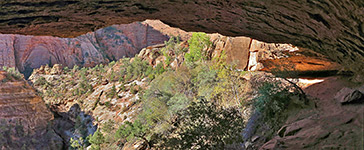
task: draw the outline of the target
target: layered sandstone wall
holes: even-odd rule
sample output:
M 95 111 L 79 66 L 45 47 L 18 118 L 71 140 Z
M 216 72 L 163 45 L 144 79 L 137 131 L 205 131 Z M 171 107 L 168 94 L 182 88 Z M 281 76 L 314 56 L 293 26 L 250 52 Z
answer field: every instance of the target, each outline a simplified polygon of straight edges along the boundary
M 37 91 L 24 80 L 18 80 L 12 77 L 11 75 L 4 71 L 0 71 L 0 119 L 1 133 L 0 140 L 1 138 L 0 147 L 2 149 L 20 149 L 25 146 L 26 149 L 57 149 L 62 148 L 62 140 L 49 126 L 51 122 L 54 118 L 52 113 L 46 106 L 41 97 L 37 95 Z
M 0 62 L 0 66 L 18 67 L 17 68 L 28 76 L 34 68 L 38 68 L 42 65 L 49 64 L 49 65 L 58 64 L 65 66 L 71 67 L 75 65 L 83 66 L 87 67 L 96 65 L 101 63 L 105 63 L 125 57 L 132 57 L 136 54 L 143 48 L 147 46 L 162 43 L 169 38 L 168 37 L 144 23 L 136 22 L 135 23 L 123 25 L 115 25 L 82 35 L 75 38 L 62 38 L 47 36 L 37 36 L 15 35 L 8 34 L 4 35 L 0 35 Z

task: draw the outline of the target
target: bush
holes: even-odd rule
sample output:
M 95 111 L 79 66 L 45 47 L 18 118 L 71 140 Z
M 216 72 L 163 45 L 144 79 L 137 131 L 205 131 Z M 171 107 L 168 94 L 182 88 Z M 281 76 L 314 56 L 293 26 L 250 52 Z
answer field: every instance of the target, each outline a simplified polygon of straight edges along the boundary
M 290 102 L 291 97 L 293 94 L 288 91 L 288 89 L 283 88 L 278 84 L 280 83 L 274 83 L 266 82 L 264 83 L 258 87 L 258 92 L 259 96 L 254 99 L 254 106 L 256 110 L 262 114 L 264 120 L 269 122 L 272 125 L 279 125 L 283 119 L 279 117 L 287 108 Z
M 69 141 L 71 148 L 78 150 L 82 150 L 86 148 L 85 146 L 84 139 L 81 137 L 78 139 L 75 138 L 75 139 L 71 137 L 70 142 Z
M 145 139 L 146 140 L 145 136 L 147 131 L 148 127 L 143 124 L 138 120 L 137 120 L 132 123 L 128 121 L 125 122 L 125 124 L 121 125 L 117 131 L 116 132 L 115 137 L 121 139 L 119 138 L 124 138 L 128 140 L 126 141 L 130 141 L 135 138 Z
M 107 97 L 112 98 L 114 98 L 115 97 L 117 93 L 116 88 L 114 83 L 110 91 L 107 95 Z
M 180 113 L 177 120 L 171 130 L 171 134 L 164 137 L 161 141 L 160 146 L 166 149 L 223 149 L 226 145 L 242 141 L 241 132 L 243 131 L 244 125 L 243 119 L 238 109 L 232 108 L 227 109 L 223 109 L 210 102 L 202 100 L 193 104 L 185 111 Z
M 185 59 L 187 63 L 193 63 L 197 61 L 206 59 L 207 57 L 207 51 L 204 51 L 204 49 L 208 49 L 211 45 L 211 43 L 210 39 L 207 35 L 206 33 L 199 32 L 195 32 L 194 34 L 193 32 L 191 39 L 188 40 L 189 46 L 189 52 L 185 54 Z
M 68 68 L 67 66 L 63 68 L 64 72 L 67 73 L 70 71 L 69 66 Z
M 138 57 L 135 57 L 132 63 L 128 64 L 129 63 L 125 63 L 124 66 L 126 66 L 125 72 L 126 76 L 126 80 L 131 80 L 140 79 L 144 78 L 145 74 L 145 71 L 146 73 L 149 66 L 148 62 L 142 60 Z
M 13 78 L 17 80 L 18 80 L 23 78 L 23 76 L 16 68 L 10 67 L 10 68 L 5 66 L 4 65 L 2 69 L 8 73 L 7 80 L 11 80 L 11 78 Z
M 46 86 L 51 84 L 45 79 L 45 78 L 41 76 L 41 77 L 38 78 L 34 83 L 35 86 L 42 86 L 40 85 Z
M 165 47 L 161 49 L 162 54 L 165 56 L 166 60 L 165 59 L 165 63 L 168 67 L 172 61 L 173 56 L 174 56 L 178 64 L 178 56 L 187 50 L 187 49 L 182 47 L 181 44 L 180 38 L 172 36 L 169 40 L 165 42 Z
M 104 137 L 102 133 L 101 133 L 99 129 L 92 135 L 91 134 L 87 137 L 88 139 L 88 140 L 91 144 L 91 150 L 100 150 L 100 149 L 101 143 L 102 145 L 105 141 L 104 142 Z
M 113 61 L 109 63 L 108 67 L 111 68 L 117 63 L 114 61 Z

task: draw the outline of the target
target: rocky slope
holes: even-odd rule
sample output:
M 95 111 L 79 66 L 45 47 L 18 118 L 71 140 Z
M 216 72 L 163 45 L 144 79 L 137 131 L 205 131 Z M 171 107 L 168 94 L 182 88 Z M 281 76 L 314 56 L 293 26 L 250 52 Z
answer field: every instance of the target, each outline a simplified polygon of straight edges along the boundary
M 52 113 L 46 106 L 44 102 L 35 89 L 28 84 L 25 80 L 12 77 L 12 75 L 4 71 L 0 71 L 0 111 L 1 141 L 0 145 L 1 149 L 19 149 L 23 148 L 28 149 L 60 149 L 63 145 L 63 141 L 50 127 L 50 122 L 54 119 Z
M 364 113 L 364 109 L 363 105 L 364 101 L 364 86 L 351 83 L 341 77 L 330 77 L 326 78 L 321 78 L 321 82 L 307 86 L 304 90 L 314 104 L 313 107 L 304 108 L 295 112 L 291 112 L 287 120 L 280 130 L 277 131 L 271 140 L 267 141 L 266 137 L 263 134 L 268 131 L 258 130 L 257 135 L 252 137 L 250 142 L 247 145 L 248 149 L 330 149 L 360 149 L 363 147 L 364 121 L 363 117 Z M 353 96 L 355 92 L 357 96 Z
M 72 67 L 75 65 L 83 66 L 87 67 L 102 63 L 105 63 L 125 57 L 131 57 L 138 53 L 143 48 L 147 46 L 162 43 L 169 38 L 145 23 L 136 22 L 131 24 L 121 25 L 115 25 L 82 35 L 75 38 L 61 38 L 46 36 L 29 36 L 4 34 L 0 35 L 0 53 L 2 54 L 0 57 L 0 66 L 16 67 L 27 76 L 29 76 L 32 70 L 46 64 L 52 65 L 55 64 L 62 64 L 65 66 Z
M 132 65 L 123 66 L 123 63 L 132 62 L 139 58 L 146 61 L 156 69 L 160 63 L 167 68 L 166 57 L 163 53 L 166 47 L 165 43 L 143 48 L 136 58 L 122 60 L 109 65 L 100 67 L 99 65 L 94 68 L 81 68 L 69 70 L 63 70 L 59 64 L 52 67 L 44 66 L 34 71 L 30 79 L 38 90 L 42 92 L 45 100 L 47 104 L 51 105 L 53 109 L 61 114 L 71 112 L 74 117 L 66 117 L 76 123 L 75 114 L 91 115 L 93 119 L 86 121 L 89 124 L 97 124 L 101 127 L 105 127 L 109 120 L 113 122 L 112 126 L 116 127 L 125 121 L 133 121 L 141 110 L 142 106 L 140 95 L 144 89 L 153 88 L 148 86 L 150 80 L 147 78 L 139 78 L 131 80 L 126 79 L 127 75 L 122 73 L 129 67 L 136 68 L 136 66 Z M 298 49 L 288 44 L 271 44 L 257 41 L 250 38 L 242 37 L 227 37 L 216 34 L 210 35 L 213 45 L 210 49 L 205 49 L 213 56 L 219 56 L 223 49 L 230 58 L 230 62 L 245 60 L 244 63 L 239 65 L 252 70 L 257 70 L 259 66 L 264 66 L 264 63 L 259 65 L 260 60 L 269 61 L 273 63 L 286 63 L 286 60 L 292 58 L 291 61 L 298 57 L 303 59 L 298 60 L 293 63 L 298 64 L 297 69 L 314 71 L 319 71 L 327 67 L 332 66 L 336 67 L 332 62 L 320 59 L 317 55 L 315 59 L 299 54 L 287 54 L 286 52 L 297 50 Z M 287 140 L 286 145 L 290 147 L 295 147 L 294 143 L 309 143 L 308 148 L 325 146 L 336 140 L 331 139 L 325 140 L 321 140 L 321 136 L 322 132 L 313 132 L 309 129 L 316 123 L 311 121 L 307 124 L 302 124 L 302 133 L 298 132 L 297 139 L 290 139 L 291 134 L 296 134 L 289 130 L 294 129 L 295 123 L 291 123 L 303 119 L 308 120 L 307 116 L 313 115 L 304 111 L 299 119 L 294 115 L 290 115 L 291 118 L 286 123 L 288 132 L 281 130 L 282 137 L 274 137 L 271 142 L 266 140 L 270 139 L 264 134 L 250 137 L 250 143 L 246 144 L 246 147 L 251 147 L 258 148 L 264 145 L 262 148 L 276 147 L 280 148 L 286 146 L 281 144 Z M 248 102 L 256 95 L 256 91 L 251 91 L 255 88 L 253 81 L 257 77 L 261 80 L 271 80 L 271 75 L 259 72 L 254 72 L 244 76 L 244 90 L 246 98 Z M 183 54 L 177 55 L 171 52 L 167 55 L 173 58 L 170 64 L 171 69 L 175 69 L 184 62 Z M 85 136 L 75 131 L 72 136 L 62 133 L 65 141 L 69 141 L 70 137 L 78 137 Z M 342 142 L 347 142 L 346 137 L 356 137 L 356 133 L 349 133 L 339 138 Z M 332 117 L 340 117 L 336 115 L 332 116 L 320 116 L 323 120 L 323 124 L 328 123 Z M 355 125 L 355 130 L 358 134 L 357 122 L 352 124 L 350 123 L 337 132 L 345 131 L 348 126 Z M 317 110 L 310 107 L 306 109 L 316 115 L 321 113 L 321 110 Z M 251 112 L 251 108 L 243 109 L 245 117 L 249 117 Z M 359 115 L 359 106 L 354 106 L 355 108 L 352 118 Z M 234 54 L 244 48 L 247 54 L 241 56 Z M 300 141 L 307 132 L 314 137 Z M 129 146 L 133 147 L 142 145 L 139 140 L 136 144 L 126 143 Z M 178 46 L 183 47 L 188 47 L 187 42 L 183 42 Z M 73 113 L 75 105 L 79 106 L 78 113 Z M 299 105 L 295 110 L 297 113 L 304 106 Z M 113 138 L 113 133 L 105 133 L 105 135 L 111 135 L 107 138 Z M 237 46 L 233 42 L 244 43 Z M 74 129 L 71 123 L 68 129 Z M 337 123 L 329 127 L 338 127 Z M 354 147 L 359 141 L 353 141 Z M 285 81 L 285 87 L 290 85 Z M 111 144 L 103 146 L 116 146 Z M 280 136 L 278 133 L 273 136 Z M 114 92 L 113 96 L 109 95 Z M 279 142 L 273 141 L 278 139 Z M 270 69 L 268 65 L 266 69 Z M 329 106 L 325 104 L 322 106 Z M 306 146 L 301 145 L 302 148 Z
M 270 66 L 283 66 L 289 62 L 292 71 L 304 72 L 310 73 L 308 72 L 327 71 L 331 71 L 335 73 L 336 71 L 341 69 L 341 66 L 336 63 L 331 61 L 324 56 L 313 52 L 310 50 L 297 47 L 291 44 L 279 43 L 267 43 L 248 37 L 241 36 L 233 37 L 226 36 L 216 33 L 212 34 L 208 34 L 213 45 L 208 49 L 206 49 L 211 57 L 219 56 L 224 51 L 227 58 L 227 62 L 236 64 L 238 69 L 245 70 L 254 71 L 258 70 L 271 71 L 273 67 Z M 171 27 L 158 20 L 148 20 L 143 21 L 153 28 L 166 35 L 180 37 L 181 41 L 186 41 L 190 39 L 192 32 L 188 32 L 177 28 Z M 144 51 L 153 51 L 153 49 L 159 47 L 159 49 L 163 47 L 163 44 L 155 47 L 147 47 Z M 155 60 L 164 60 L 163 56 L 161 56 Z M 151 64 L 156 62 L 151 62 L 153 59 L 149 59 Z M 138 53 L 143 56 L 144 52 Z M 184 47 L 188 47 L 187 42 Z
M 115 24 L 128 23 L 150 19 L 159 19 L 168 24 L 189 31 L 217 32 L 229 36 L 247 36 L 267 42 L 291 43 L 297 46 L 308 48 L 321 53 L 357 72 L 362 73 L 364 54 L 364 36 L 363 15 L 364 2 L 360 0 L 325 0 L 321 1 L 313 0 L 304 1 L 294 0 L 278 0 L 273 1 L 259 0 L 233 0 L 227 1 L 207 0 L 190 1 L 180 0 L 140 1 L 136 0 L 114 1 L 88 1 L 74 0 L 70 1 L 50 0 L 13 0 L 9 1 L 1 1 L 0 33 L 43 35 L 49 35 L 65 37 L 74 37 L 97 29 Z

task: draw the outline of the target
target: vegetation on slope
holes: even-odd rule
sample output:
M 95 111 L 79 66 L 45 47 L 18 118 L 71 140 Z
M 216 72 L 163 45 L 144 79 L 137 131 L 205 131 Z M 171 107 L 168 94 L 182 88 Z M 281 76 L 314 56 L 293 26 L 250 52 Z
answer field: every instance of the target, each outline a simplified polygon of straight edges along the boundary
M 92 135 L 84 135 L 79 138 L 71 138 L 70 145 L 75 149 L 82 149 L 90 145 L 92 149 L 113 148 L 121 147 L 127 142 L 143 141 L 146 147 L 158 147 L 164 149 L 200 149 L 223 148 L 233 143 L 242 143 L 241 133 L 243 129 L 245 119 L 241 112 L 254 102 L 247 99 L 248 92 L 247 88 L 249 83 L 243 78 L 244 72 L 236 71 L 234 64 L 226 64 L 224 52 L 215 58 L 210 58 L 206 50 L 212 45 L 206 33 L 194 33 L 189 41 L 189 52 L 177 38 L 171 38 L 159 52 L 164 56 L 163 62 L 152 65 L 143 58 L 137 57 L 131 59 L 125 58 L 117 62 L 112 62 L 107 65 L 98 65 L 92 68 L 80 68 L 76 66 L 72 69 L 64 68 L 62 76 L 44 76 L 36 77 L 34 84 L 39 89 L 43 89 L 43 96 L 49 105 L 59 104 L 71 100 L 76 102 L 85 110 L 92 111 L 100 107 L 117 111 L 124 109 L 129 109 L 134 106 L 141 108 L 137 115 L 131 119 L 115 122 L 111 120 L 99 120 L 94 116 L 101 127 Z M 260 88 L 258 97 L 255 104 L 256 109 L 262 112 L 268 117 L 275 117 L 270 115 L 276 111 L 283 111 L 288 103 L 290 95 L 288 90 L 271 91 L 271 87 L 265 85 Z M 122 98 L 121 93 L 127 93 L 137 95 L 137 97 L 128 108 L 119 108 L 113 101 Z M 93 103 L 92 108 L 89 107 L 90 99 L 99 89 L 103 85 L 109 88 L 100 93 Z M 177 61 L 177 67 L 171 67 L 171 61 Z M 49 78 L 57 78 L 51 83 Z M 142 87 L 138 82 L 146 83 Z M 106 96 L 101 99 L 102 95 Z M 273 96 L 278 95 L 283 97 Z

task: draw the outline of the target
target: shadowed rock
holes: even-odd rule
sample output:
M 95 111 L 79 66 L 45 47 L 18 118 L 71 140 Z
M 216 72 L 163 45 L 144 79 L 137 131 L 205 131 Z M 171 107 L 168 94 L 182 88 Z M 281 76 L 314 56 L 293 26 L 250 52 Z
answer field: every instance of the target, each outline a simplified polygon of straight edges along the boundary
M 54 131 L 50 126 L 50 123 L 54 118 L 50 110 L 46 106 L 41 97 L 37 95 L 37 91 L 25 81 L 16 79 L 4 71 L 0 71 L 0 125 L 1 136 L 0 137 L 0 145 L 1 149 L 22 149 L 23 146 L 26 149 L 61 149 L 63 145 L 62 140 Z
M 308 48 L 321 53 L 338 62 L 345 65 L 353 71 L 363 73 L 364 63 L 364 0 L 309 0 L 305 1 L 291 0 L 232 0 L 228 1 L 208 0 L 187 1 L 181 0 L 137 1 L 133 0 L 113 1 L 88 1 L 74 0 L 70 1 L 50 0 L 10 0 L 0 2 L 0 33 L 11 34 L 51 35 L 65 37 L 74 37 L 97 29 L 115 24 L 124 24 L 147 19 L 159 19 L 168 24 L 189 31 L 217 32 L 229 36 L 246 36 L 266 42 L 283 43 L 291 43 L 297 46 Z

